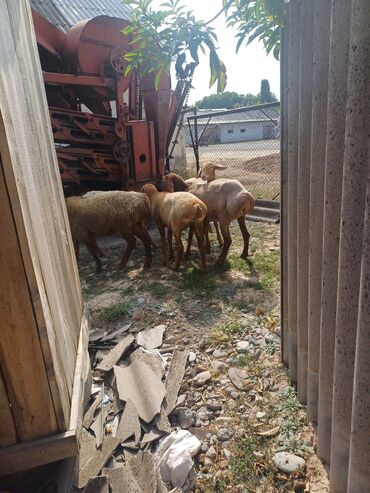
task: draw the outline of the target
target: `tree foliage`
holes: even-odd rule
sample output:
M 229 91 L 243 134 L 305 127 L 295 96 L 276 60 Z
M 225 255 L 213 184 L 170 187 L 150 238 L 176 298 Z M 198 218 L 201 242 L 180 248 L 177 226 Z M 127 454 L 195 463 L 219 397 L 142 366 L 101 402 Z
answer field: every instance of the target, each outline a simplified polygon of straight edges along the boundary
M 130 21 L 130 26 L 123 30 L 123 34 L 131 34 L 133 38 L 130 51 L 126 53 L 125 58 L 127 64 L 126 75 L 135 70 L 142 75 L 155 73 L 155 84 L 157 88 L 163 73 L 170 73 L 172 61 L 174 62 L 178 79 L 183 80 L 190 80 L 195 69 L 199 62 L 199 52 L 209 53 L 210 75 L 210 88 L 217 82 L 217 92 L 222 92 L 226 85 L 226 67 L 218 56 L 216 47 L 217 37 L 213 28 L 202 21 L 197 20 L 192 11 L 187 10 L 178 0 L 168 0 L 161 4 L 161 10 L 153 10 L 153 0 L 123 0 L 125 4 L 131 6 Z
M 222 0 L 227 13 L 227 22 L 228 26 L 237 29 L 237 52 L 244 42 L 249 45 L 255 38 L 263 42 L 265 49 L 267 53 L 273 52 L 274 58 L 279 59 L 280 51 L 280 30 L 284 25 L 286 17 L 286 0 Z
M 232 109 L 237 107 L 250 106 L 258 103 L 258 96 L 251 94 L 247 94 L 245 95 L 234 92 L 229 92 L 225 91 L 225 92 L 204 97 L 204 98 L 196 103 L 196 106 L 201 109 Z
M 270 102 L 274 102 L 278 100 L 275 94 L 271 92 L 269 82 L 266 78 L 261 81 L 261 91 L 256 95 L 250 93 L 243 95 L 236 92 L 225 92 L 208 96 L 206 96 L 199 101 L 196 102 L 196 106 L 200 109 L 224 109 L 222 108 L 230 109 L 261 104 Z

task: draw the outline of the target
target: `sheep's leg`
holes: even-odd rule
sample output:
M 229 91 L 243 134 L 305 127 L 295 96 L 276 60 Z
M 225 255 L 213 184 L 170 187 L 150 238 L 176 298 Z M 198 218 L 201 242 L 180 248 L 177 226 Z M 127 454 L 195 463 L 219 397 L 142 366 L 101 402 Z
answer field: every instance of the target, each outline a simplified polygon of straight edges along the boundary
M 99 257 L 105 257 L 105 255 L 99 247 L 95 238 L 92 241 L 94 242 L 94 246 L 96 253 Z
M 136 240 L 134 235 L 131 231 L 127 233 L 122 234 L 123 238 L 125 239 L 127 243 L 126 250 L 125 250 L 121 260 L 119 268 L 122 269 L 125 267 L 133 250 L 134 249 L 136 244 Z
M 221 266 L 223 265 L 225 261 L 232 242 L 229 228 L 229 224 L 226 224 L 220 223 L 221 231 L 224 240 L 224 244 L 220 255 L 215 265 L 217 266 Z
M 216 230 L 217 238 L 218 242 L 220 247 L 223 246 L 223 239 L 220 230 L 219 224 L 216 220 L 214 223 L 214 225 Z
M 191 247 L 193 239 L 194 229 L 192 225 L 190 225 L 189 228 L 188 238 L 187 247 L 185 254 L 185 259 L 190 259 L 191 255 Z
M 167 238 L 169 255 L 169 259 L 171 262 L 174 258 L 174 253 L 172 240 L 173 236 L 172 230 L 169 228 L 168 227 Z
M 240 257 L 244 259 L 248 258 L 249 254 L 249 246 L 250 234 L 248 230 L 246 225 L 246 221 L 244 216 L 243 216 L 239 218 L 238 217 L 238 221 L 240 229 L 242 233 L 244 242 L 244 246 L 243 251 Z
M 134 232 L 137 237 L 141 240 L 144 245 L 146 254 L 146 260 L 145 258 L 144 268 L 149 268 L 151 265 L 152 261 L 151 240 L 151 239 L 148 232 L 144 226 L 139 225 L 135 225 L 133 229 Z
M 96 252 L 94 239 L 88 239 L 85 243 L 87 248 L 89 252 L 93 257 L 96 263 L 96 272 L 101 272 L 102 270 L 102 264 L 100 259 Z
M 176 259 L 175 263 L 172 269 L 177 272 L 180 266 L 184 251 L 183 242 L 182 244 L 181 236 L 181 232 L 174 232 L 174 235 L 176 243 Z
M 167 248 L 166 241 L 165 228 L 163 224 L 158 222 L 157 225 L 159 230 L 161 242 L 161 261 L 163 266 L 167 266 Z
M 206 253 L 210 254 L 211 252 L 211 246 L 209 236 L 210 228 L 210 224 L 208 221 L 204 220 L 202 230 L 203 228 L 203 233 L 205 240 L 205 245 Z
M 199 223 L 195 224 L 195 232 L 200 253 L 201 262 L 200 269 L 203 273 L 207 271 L 206 256 L 206 248 L 204 239 L 203 224 Z

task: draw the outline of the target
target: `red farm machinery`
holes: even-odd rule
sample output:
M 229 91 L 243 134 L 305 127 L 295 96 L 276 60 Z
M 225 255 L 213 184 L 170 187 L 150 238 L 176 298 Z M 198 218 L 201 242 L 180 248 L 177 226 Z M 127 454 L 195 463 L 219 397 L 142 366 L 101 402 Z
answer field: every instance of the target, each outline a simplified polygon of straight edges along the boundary
M 172 92 L 170 77 L 163 74 L 158 89 L 155 88 L 154 77 L 141 78 L 135 73 L 126 76 L 125 52 L 130 49 L 131 36 L 122 35 L 122 30 L 129 24 L 127 20 L 102 14 L 87 20 L 81 20 L 63 31 L 34 9 L 32 11 L 58 161 L 65 194 L 80 193 L 94 189 L 107 190 L 111 189 L 138 190 L 144 183 L 151 182 L 156 183 L 165 174 L 166 156 L 190 83 L 180 81 Z

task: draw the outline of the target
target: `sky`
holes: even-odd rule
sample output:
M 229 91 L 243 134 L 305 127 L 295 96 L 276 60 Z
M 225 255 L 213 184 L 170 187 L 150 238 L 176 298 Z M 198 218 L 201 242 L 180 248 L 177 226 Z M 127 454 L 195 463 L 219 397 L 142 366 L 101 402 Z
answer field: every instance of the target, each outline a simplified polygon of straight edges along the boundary
M 262 79 L 269 79 L 271 91 L 279 97 L 280 76 L 279 69 L 279 62 L 275 60 L 272 54 L 267 56 L 261 43 L 255 40 L 250 46 L 242 46 L 237 55 L 235 51 L 236 44 L 235 31 L 226 27 L 224 13 L 212 25 L 215 29 L 218 39 L 218 53 L 221 60 L 225 63 L 227 70 L 227 84 L 226 91 L 234 91 L 243 94 L 249 93 L 256 94 L 260 91 L 260 84 Z M 216 84 L 209 90 L 210 72 L 208 58 L 202 55 L 200 64 L 196 69 L 193 81 L 194 88 L 191 92 L 189 102 L 191 104 L 206 96 L 217 92 Z M 222 0 L 182 0 L 182 2 L 189 10 L 193 10 L 197 19 L 208 21 L 222 9 Z M 165 0 L 158 0 L 158 6 Z

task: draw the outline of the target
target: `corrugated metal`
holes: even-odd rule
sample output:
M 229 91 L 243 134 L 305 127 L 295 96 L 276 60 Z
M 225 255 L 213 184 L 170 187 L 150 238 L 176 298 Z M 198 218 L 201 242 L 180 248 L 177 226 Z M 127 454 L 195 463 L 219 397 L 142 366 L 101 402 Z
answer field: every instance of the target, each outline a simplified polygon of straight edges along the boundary
M 283 300 L 283 355 L 294 381 L 298 375 L 298 394 L 302 402 L 306 400 L 307 383 L 309 394 L 309 417 L 318 424 L 318 456 L 330 464 L 331 493 L 370 493 L 370 367 L 369 363 L 370 315 L 369 293 L 370 289 L 369 247 L 370 221 L 370 88 L 370 0 L 330 0 L 315 0 L 310 4 L 305 0 L 290 0 L 288 34 L 283 36 L 283 122 L 283 149 L 288 148 L 288 157 L 284 156 L 282 175 L 287 177 L 288 183 L 283 182 L 283 244 L 282 293 L 289 293 Z M 300 173 L 302 147 L 310 145 L 310 154 L 305 157 L 305 174 Z M 314 33 L 314 51 L 308 49 L 307 30 Z M 306 12 L 310 5 L 314 7 L 314 18 Z M 299 335 L 304 332 L 304 345 L 299 343 Z M 300 234 L 304 235 L 306 243 L 300 241 Z M 312 108 L 313 120 L 308 115 Z M 299 269 L 294 269 L 299 258 Z M 289 113 L 287 126 L 285 112 Z M 308 275 L 300 275 L 303 269 Z
M 54 25 L 61 29 L 63 32 L 67 32 L 67 30 L 79 21 L 103 15 L 125 19 L 129 19 L 129 8 L 122 3 L 121 0 L 31 0 L 32 7 L 41 15 Z

